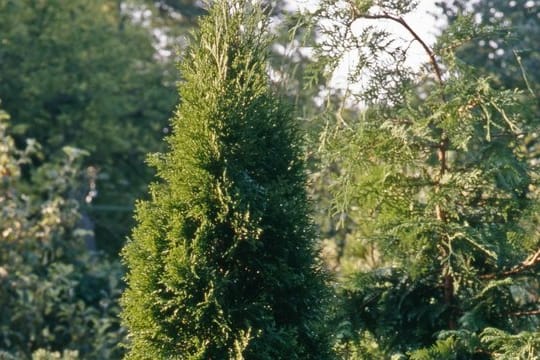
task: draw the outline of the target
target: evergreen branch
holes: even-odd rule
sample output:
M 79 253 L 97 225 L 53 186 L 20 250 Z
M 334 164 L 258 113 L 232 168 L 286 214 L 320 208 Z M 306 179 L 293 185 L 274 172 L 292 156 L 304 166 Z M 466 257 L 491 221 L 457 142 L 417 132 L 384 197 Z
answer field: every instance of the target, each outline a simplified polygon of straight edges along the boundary
M 400 16 L 395 16 L 385 12 L 381 14 L 372 15 L 361 13 L 353 3 L 350 3 L 353 14 L 353 21 L 357 19 L 384 19 L 396 22 L 404 27 L 423 48 L 428 56 L 431 64 L 435 72 L 439 85 L 442 86 L 444 83 L 442 79 L 442 72 L 433 51 L 412 27 Z M 446 156 L 446 152 L 448 149 L 448 140 L 444 134 L 442 134 L 440 142 L 438 146 L 438 158 L 441 164 L 440 169 L 439 179 L 442 178 L 447 169 Z M 436 211 L 437 219 L 444 221 L 446 217 L 443 210 L 437 204 Z
M 434 52 L 418 34 L 401 16 L 396 16 L 383 12 L 382 14 L 372 15 L 360 13 L 352 3 L 353 19 L 384 19 L 396 22 L 405 28 L 423 48 L 428 56 L 435 73 L 439 86 L 443 87 L 444 83 L 442 77 L 442 71 L 436 59 Z M 449 140 L 443 130 L 437 149 L 437 155 L 440 165 L 439 173 L 435 183 L 435 191 L 438 192 L 440 188 L 440 182 L 448 169 L 447 162 L 447 153 L 449 145 Z M 453 284 L 454 280 L 450 270 L 446 269 L 444 276 L 444 301 L 450 307 L 454 301 L 454 294 L 455 290 Z M 437 204 L 435 210 L 437 220 L 443 223 L 447 221 L 446 212 L 441 208 L 440 204 Z M 450 329 L 456 329 L 456 321 L 454 316 L 451 316 L 448 323 Z M 446 100 L 444 95 L 441 96 L 444 103 Z
M 405 21 L 403 17 L 399 16 L 395 16 L 385 12 L 381 14 L 373 15 L 365 14 L 361 14 L 355 6 L 351 3 L 353 14 L 354 20 L 363 18 L 364 19 L 384 19 L 393 21 L 398 23 L 404 27 L 413 37 L 417 41 L 418 41 L 428 55 L 431 64 L 436 74 L 437 79 L 440 85 L 443 85 L 442 72 L 433 51 L 427 44 L 418 34 L 415 30 L 411 28 L 409 24 Z
M 515 276 L 523 273 L 531 269 L 540 264 L 540 248 L 534 253 L 529 256 L 521 263 L 513 268 L 509 270 L 498 273 L 495 273 L 480 275 L 480 278 L 484 280 L 488 280 L 501 277 L 511 276 Z
M 522 77 L 530 94 L 534 97 L 536 96 L 536 95 L 529 82 L 527 74 L 522 63 L 521 57 L 515 49 L 514 48 L 513 53 L 514 55 L 521 71 Z
M 508 125 L 513 134 L 518 134 L 522 132 L 517 125 L 510 120 L 503 108 L 499 107 L 495 102 L 491 101 L 491 105 L 498 111 Z

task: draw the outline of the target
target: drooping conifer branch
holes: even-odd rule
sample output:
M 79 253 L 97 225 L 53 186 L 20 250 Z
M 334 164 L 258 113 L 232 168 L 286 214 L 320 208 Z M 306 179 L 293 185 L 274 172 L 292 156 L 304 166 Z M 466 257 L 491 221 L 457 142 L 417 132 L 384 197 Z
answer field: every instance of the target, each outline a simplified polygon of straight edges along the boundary
M 443 88 L 444 84 L 442 75 L 442 71 L 438 63 L 434 52 L 421 37 L 405 20 L 402 16 L 395 16 L 385 12 L 373 15 L 365 13 L 361 13 L 352 1 L 350 4 L 353 12 L 353 21 L 357 19 L 371 19 L 375 20 L 380 19 L 389 20 L 398 23 L 408 31 L 417 42 L 421 45 L 428 57 L 435 74 L 439 87 Z M 440 192 L 441 181 L 448 169 L 447 160 L 447 154 L 449 146 L 449 140 L 444 131 L 440 136 L 440 140 L 436 147 L 437 151 L 437 158 L 439 162 L 439 171 L 435 179 L 435 193 Z M 451 310 L 454 302 L 455 291 L 454 286 L 454 279 L 450 269 L 447 266 L 443 271 L 444 302 Z M 438 202 L 435 206 L 435 216 L 438 221 L 445 223 L 447 220 L 446 212 Z M 448 325 L 450 329 L 456 329 L 455 315 L 451 315 L 449 319 Z M 446 246 L 440 247 L 443 258 L 448 258 L 449 252 Z M 447 236 L 442 235 L 441 243 L 448 242 Z M 444 94 L 441 94 L 441 100 L 445 102 Z
M 357 19 L 383 19 L 390 20 L 396 22 L 405 28 L 422 47 L 428 56 L 432 67 L 434 71 L 438 82 L 441 86 L 443 85 L 442 72 L 435 55 L 433 51 L 427 44 L 410 25 L 406 22 L 404 18 L 400 16 L 395 16 L 385 12 L 381 14 L 377 14 L 373 15 L 360 13 L 357 8 L 353 3 L 350 2 L 353 13 L 353 21 Z
M 500 272 L 481 275 L 480 278 L 486 280 L 488 280 L 512 276 L 517 276 L 525 273 L 530 270 L 533 270 L 536 266 L 540 264 L 540 248 L 534 253 L 529 256 L 522 262 L 518 265 L 508 270 Z

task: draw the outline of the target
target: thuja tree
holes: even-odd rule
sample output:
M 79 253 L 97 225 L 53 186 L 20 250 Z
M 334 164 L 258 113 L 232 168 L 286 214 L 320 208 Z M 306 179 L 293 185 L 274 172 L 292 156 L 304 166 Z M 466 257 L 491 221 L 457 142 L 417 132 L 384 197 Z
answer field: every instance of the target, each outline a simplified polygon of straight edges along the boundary
M 514 88 L 534 87 L 537 92 L 540 85 L 540 54 L 534 50 L 537 46 L 537 40 L 540 35 L 540 19 L 538 15 L 540 8 L 540 0 L 522 1 L 483 0 L 473 3 L 461 0 L 438 1 L 438 6 L 443 10 L 445 20 L 451 23 L 457 19 L 460 14 L 470 14 L 474 16 L 476 21 L 497 30 L 486 34 L 463 45 L 457 52 L 460 58 L 476 67 L 483 73 L 488 74 L 494 78 L 494 84 Z
M 520 88 L 536 97 L 540 89 L 540 53 L 535 51 L 540 33 L 540 17 L 538 16 L 540 8 L 540 1 L 520 1 L 484 0 L 476 2 L 471 6 L 467 6 L 467 2 L 460 0 L 442 2 L 438 5 L 444 10 L 444 19 L 451 23 L 462 13 L 474 16 L 476 21 L 498 31 L 491 31 L 457 49 L 457 55 L 460 59 L 476 68 L 479 72 L 492 78 L 495 87 Z M 529 154 L 531 161 L 540 161 L 540 141 L 537 133 L 526 135 L 527 145 L 530 149 Z M 537 102 L 536 106 L 528 110 L 537 112 L 535 116 L 540 116 L 540 103 Z
M 531 359 L 538 353 L 539 295 L 534 284 L 539 272 L 540 256 L 538 231 L 529 222 L 536 203 L 537 167 L 527 159 L 526 135 L 538 130 L 538 118 L 531 116 L 528 93 L 492 87 L 489 78 L 478 76 L 475 71 L 456 60 L 453 51 L 470 38 L 488 30 L 475 27 L 470 18 L 455 21 L 432 49 L 402 17 L 415 6 L 407 1 L 325 1 L 316 16 L 323 36 L 319 50 L 321 68 L 326 71 L 336 68 L 345 54 L 354 54 L 356 60 L 348 77 L 357 86 L 350 89 L 359 104 L 358 116 L 346 118 L 339 112 L 337 129 L 329 147 L 329 158 L 341 166 L 334 193 L 337 211 L 355 224 L 348 246 L 355 247 L 355 242 L 371 244 L 380 256 L 378 267 L 369 271 L 359 268 L 350 272 L 343 288 L 345 314 L 339 330 L 345 341 L 339 346 L 344 354 L 350 356 L 409 356 L 416 359 L 475 358 L 484 359 L 520 356 Z M 401 44 L 383 27 L 395 23 L 425 53 L 427 64 L 420 72 L 407 67 L 405 62 L 411 43 Z
M 170 151 L 152 156 L 149 161 L 157 168 L 159 180 L 150 186 L 150 200 L 138 202 L 136 216 L 138 224 L 123 252 L 123 257 L 128 269 L 127 278 L 128 288 L 123 296 L 123 319 L 131 337 L 128 358 L 193 359 L 320 359 L 328 357 L 327 339 L 323 337 L 321 323 L 325 290 L 322 270 L 317 259 L 312 225 L 308 216 L 301 137 L 292 121 L 290 110 L 271 91 L 266 73 L 267 33 L 268 20 L 257 5 L 240 1 L 217 1 L 200 22 L 200 31 L 187 51 L 180 67 L 184 81 L 180 86 L 181 102 L 172 121 L 173 133 L 167 139 Z

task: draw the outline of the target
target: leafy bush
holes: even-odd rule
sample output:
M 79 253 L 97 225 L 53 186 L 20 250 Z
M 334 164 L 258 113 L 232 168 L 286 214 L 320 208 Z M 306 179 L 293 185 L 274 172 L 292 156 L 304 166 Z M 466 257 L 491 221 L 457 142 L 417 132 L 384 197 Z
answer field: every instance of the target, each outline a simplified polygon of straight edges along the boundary
M 0 110 L 0 309 L 0 348 L 6 358 L 10 354 L 19 360 L 29 358 L 33 355 L 34 359 L 60 359 L 51 353 L 45 357 L 43 351 L 69 351 L 61 359 L 72 359 L 75 352 L 85 359 L 112 359 L 120 357 L 121 351 L 117 346 L 123 335 L 117 318 L 121 271 L 119 264 L 101 258 L 100 254 L 88 252 L 84 239 L 88 233 L 80 227 L 79 204 L 73 196 L 80 178 L 78 164 L 84 152 L 71 148 L 66 148 L 64 157 L 55 162 L 46 163 L 36 168 L 32 164 L 32 160 L 40 156 L 40 146 L 35 142 L 28 139 L 26 148 L 19 150 L 8 133 L 8 115 Z M 29 173 L 30 182 L 22 181 L 22 173 Z

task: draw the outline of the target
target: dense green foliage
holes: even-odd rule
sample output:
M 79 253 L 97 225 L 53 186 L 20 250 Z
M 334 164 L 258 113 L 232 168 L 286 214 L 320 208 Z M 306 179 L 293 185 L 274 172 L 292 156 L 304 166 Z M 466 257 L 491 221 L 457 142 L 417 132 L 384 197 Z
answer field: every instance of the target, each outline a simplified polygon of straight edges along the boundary
M 328 359 L 328 338 L 321 333 L 325 291 L 322 271 L 318 263 L 313 228 L 308 215 L 301 137 L 292 121 L 290 109 L 272 93 L 266 73 L 268 48 L 267 19 L 257 6 L 245 1 L 217 1 L 200 25 L 200 29 L 180 66 L 184 81 L 180 87 L 181 103 L 172 121 L 173 133 L 168 139 L 170 151 L 149 158 L 158 171 L 159 181 L 150 186 L 151 200 L 138 203 L 136 216 L 138 224 L 123 253 L 128 270 L 128 288 L 123 296 L 123 318 L 130 334 L 130 359 L 281 359 Z
M 481 76 L 455 57 L 454 49 L 485 29 L 477 29 L 468 18 L 459 18 L 440 38 L 433 50 L 423 43 L 428 63 L 421 73 L 405 65 L 409 44 L 399 45 L 389 32 L 377 26 L 378 21 L 396 23 L 416 41 L 422 44 L 422 39 L 401 17 L 415 6 L 406 2 L 359 1 L 345 3 L 326 0 L 316 15 L 323 37 L 319 49 L 321 71 L 332 72 L 346 55 L 353 53 L 358 60 L 348 77 L 357 86 L 349 90 L 363 109 L 353 113 L 340 112 L 327 148 L 330 164 L 337 164 L 339 169 L 334 187 L 335 209 L 350 226 L 350 235 L 344 251 L 352 265 L 344 269 L 342 333 L 345 341 L 338 347 L 347 355 L 354 348 L 374 348 L 389 356 L 409 356 L 416 359 L 495 358 L 500 355 L 496 337 L 511 339 L 510 334 L 523 334 L 522 339 L 538 337 L 538 308 L 537 281 L 540 259 L 538 234 L 529 225 L 537 203 L 537 165 L 529 160 L 526 137 L 538 130 L 540 123 L 534 112 L 535 100 L 527 92 L 492 86 L 491 79 Z M 374 253 L 377 258 L 369 268 L 364 265 Z M 535 346 L 536 341 L 522 342 L 525 349 Z M 352 23 L 368 23 L 353 31 Z
M 402 19 L 416 4 L 407 0 L 324 0 L 313 14 L 294 13 L 290 9 L 305 2 L 220 0 L 192 39 L 186 33 L 208 9 L 206 3 L 192 0 L 0 0 L 0 97 L 12 120 L 0 110 L 0 359 L 118 359 L 128 343 L 128 358 L 233 359 L 330 359 L 331 347 L 344 359 L 536 359 L 540 351 L 540 214 L 539 67 L 540 1 L 438 0 L 445 24 L 435 46 L 423 43 L 423 34 Z M 118 317 L 122 270 L 115 258 L 132 223 L 133 199 L 142 197 L 136 212 L 137 225 L 123 254 L 129 271 L 123 318 L 132 338 L 128 339 Z M 327 267 L 336 274 L 337 298 L 324 289 L 324 272 L 315 250 L 317 229 Z M 144 155 L 167 148 L 160 138 L 169 131 L 167 152 L 149 156 L 158 176 L 147 195 L 143 194 L 153 170 L 143 165 Z M 335 68 L 350 69 L 348 89 L 331 88 Z M 178 50 L 191 40 L 192 45 L 184 56 L 179 77 L 172 64 Z M 421 68 L 408 67 L 407 58 L 423 50 L 426 62 Z M 180 104 L 170 125 L 165 122 L 178 98 L 175 83 L 181 76 Z M 316 228 L 306 213 L 313 208 Z M 306 172 L 311 202 L 306 202 Z
M 27 359 L 36 351 L 34 358 L 43 358 L 38 355 L 47 350 L 64 352 L 64 350 L 85 359 L 118 359 L 123 351 L 117 346 L 123 338 L 118 317 L 119 307 L 117 301 L 120 291 L 119 281 L 120 269 L 118 265 L 102 259 L 96 254 L 86 252 L 85 239 L 89 234 L 80 228 L 79 202 L 73 196 L 81 182 L 79 168 L 82 152 L 74 148 L 64 148 L 64 155 L 54 162 L 44 162 L 41 166 L 31 168 L 30 181 L 22 179 L 22 172 L 27 170 L 32 157 L 39 156 L 41 149 L 37 142 L 28 140 L 26 148 L 19 150 L 15 145 L 13 138 L 8 135 L 8 115 L 0 110 L 0 309 L 0 358 Z

